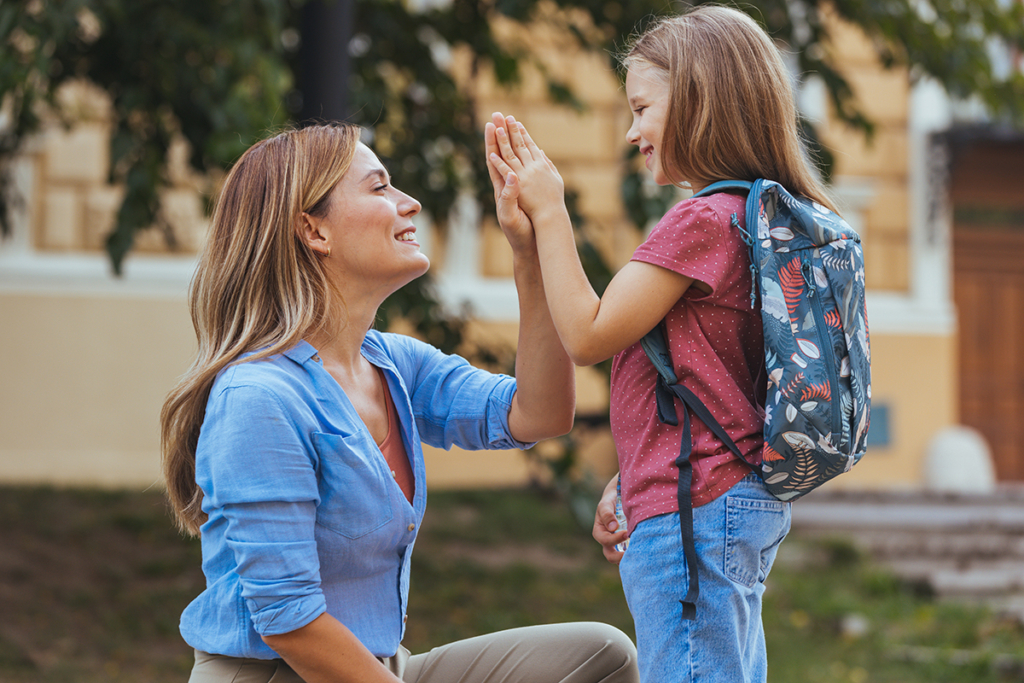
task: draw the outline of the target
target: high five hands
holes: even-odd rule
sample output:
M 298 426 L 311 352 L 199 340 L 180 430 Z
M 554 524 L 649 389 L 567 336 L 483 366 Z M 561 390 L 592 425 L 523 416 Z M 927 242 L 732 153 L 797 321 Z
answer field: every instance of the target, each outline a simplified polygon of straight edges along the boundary
M 564 183 L 556 167 L 532 139 L 523 125 L 510 116 L 506 117 L 496 111 L 485 127 L 485 144 L 489 173 L 494 189 L 499 223 L 513 247 L 522 246 L 533 240 L 533 231 L 546 211 L 564 211 Z

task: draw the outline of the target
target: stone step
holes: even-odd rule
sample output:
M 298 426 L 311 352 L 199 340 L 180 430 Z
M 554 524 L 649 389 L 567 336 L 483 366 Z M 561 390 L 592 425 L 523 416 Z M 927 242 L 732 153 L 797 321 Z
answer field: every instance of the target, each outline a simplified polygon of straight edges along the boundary
M 1024 563 L 1010 560 L 979 561 L 968 564 L 959 563 L 954 561 L 939 561 L 917 558 L 879 560 L 879 564 L 901 577 L 910 580 L 925 581 L 939 596 L 962 595 L 996 595 L 1017 592 L 1024 592 Z
M 801 535 L 823 538 L 838 536 L 847 539 L 861 549 L 879 559 L 911 557 L 964 560 L 1011 558 L 1024 562 L 1024 534 L 1004 533 L 997 531 L 946 531 L 939 529 L 928 530 L 895 528 L 881 530 L 869 528 L 848 529 L 839 527 L 795 525 Z
M 1007 487 L 990 496 L 942 494 L 920 492 L 834 492 L 816 491 L 794 502 L 792 509 L 794 528 L 872 529 L 877 530 L 937 530 L 943 532 L 964 531 L 972 534 L 987 531 L 1024 535 L 1024 487 Z
M 915 503 L 872 506 L 848 502 L 797 501 L 793 506 L 793 528 L 827 528 L 847 530 L 867 529 L 910 529 L 948 531 L 968 531 L 973 533 L 990 530 L 1024 535 L 1024 505 L 1002 506 L 995 504 L 976 504 L 938 505 Z
M 897 576 L 908 580 L 924 582 L 941 598 L 983 604 L 999 612 L 1016 616 L 1024 622 L 1024 486 L 1002 486 L 995 494 L 986 496 L 908 492 L 875 492 L 817 491 L 793 503 L 793 530 L 798 536 L 847 539 Z
M 943 597 L 960 596 L 997 596 L 1024 592 L 1024 565 L 995 565 L 961 569 L 952 568 L 934 570 L 928 577 L 929 584 L 938 595 Z

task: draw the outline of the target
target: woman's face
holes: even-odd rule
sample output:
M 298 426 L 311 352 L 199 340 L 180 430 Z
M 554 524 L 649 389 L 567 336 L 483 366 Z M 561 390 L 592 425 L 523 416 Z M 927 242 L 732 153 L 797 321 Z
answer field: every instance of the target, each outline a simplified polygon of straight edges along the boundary
M 345 282 L 373 287 L 382 286 L 393 291 L 426 272 L 429 266 L 429 259 L 421 252 L 412 219 L 421 209 L 420 203 L 391 185 L 388 171 L 368 147 L 361 143 L 357 147 L 351 166 L 332 191 L 329 209 L 321 225 L 321 232 L 328 232 L 332 255 L 327 262 L 337 267 Z
M 627 132 L 627 142 L 638 146 L 640 151 L 646 158 L 645 164 L 651 172 L 656 183 L 660 185 L 672 184 L 664 170 L 662 141 L 670 100 L 669 86 L 664 71 L 648 64 L 641 63 L 632 65 L 627 72 L 625 84 L 627 100 L 632 112 L 632 124 Z

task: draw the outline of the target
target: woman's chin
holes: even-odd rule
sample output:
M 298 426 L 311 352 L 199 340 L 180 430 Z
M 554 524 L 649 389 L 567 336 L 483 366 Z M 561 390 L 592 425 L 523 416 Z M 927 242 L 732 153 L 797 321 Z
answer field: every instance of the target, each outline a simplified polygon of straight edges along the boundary
M 419 268 L 415 270 L 411 269 L 409 275 L 402 283 L 399 288 L 403 287 L 418 278 L 424 275 L 428 272 L 430 265 L 428 257 L 420 253 L 421 261 Z

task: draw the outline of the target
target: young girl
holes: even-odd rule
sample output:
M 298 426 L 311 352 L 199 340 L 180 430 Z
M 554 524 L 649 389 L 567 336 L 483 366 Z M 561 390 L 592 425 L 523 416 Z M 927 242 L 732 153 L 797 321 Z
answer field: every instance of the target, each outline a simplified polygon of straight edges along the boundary
M 752 470 L 761 460 L 765 389 L 763 335 L 759 308 L 751 308 L 750 256 L 732 217 L 745 226 L 745 196 L 723 192 L 681 202 L 667 213 L 599 298 L 591 288 L 580 264 L 557 170 L 517 121 L 495 114 L 485 133 L 496 192 L 533 222 L 546 295 L 558 335 L 573 361 L 586 366 L 614 356 L 611 379 L 610 418 L 621 470 L 621 492 L 631 540 L 625 554 L 614 549 L 627 535 L 613 519 L 616 478 L 607 487 L 595 519 L 594 535 L 610 561 L 619 563 L 625 594 L 635 620 L 641 677 L 645 683 L 766 681 L 766 659 L 761 607 L 764 582 L 790 523 L 790 506 L 775 499 Z M 730 8 L 707 6 L 658 23 L 634 42 L 624 57 L 626 92 L 633 119 L 626 141 L 639 147 L 657 184 L 687 185 L 696 192 L 719 180 L 767 178 L 831 208 L 831 203 L 807 157 L 799 136 L 790 78 L 777 47 L 752 19 Z M 660 423 L 655 404 L 656 372 L 638 342 L 663 319 L 676 375 L 710 410 L 745 456 L 741 461 L 697 419 L 692 419 L 692 496 L 696 567 L 687 567 L 681 540 L 677 491 L 681 428 Z M 695 620 L 684 619 L 681 604 L 692 570 L 700 577 Z M 681 426 L 684 409 L 676 402 Z

